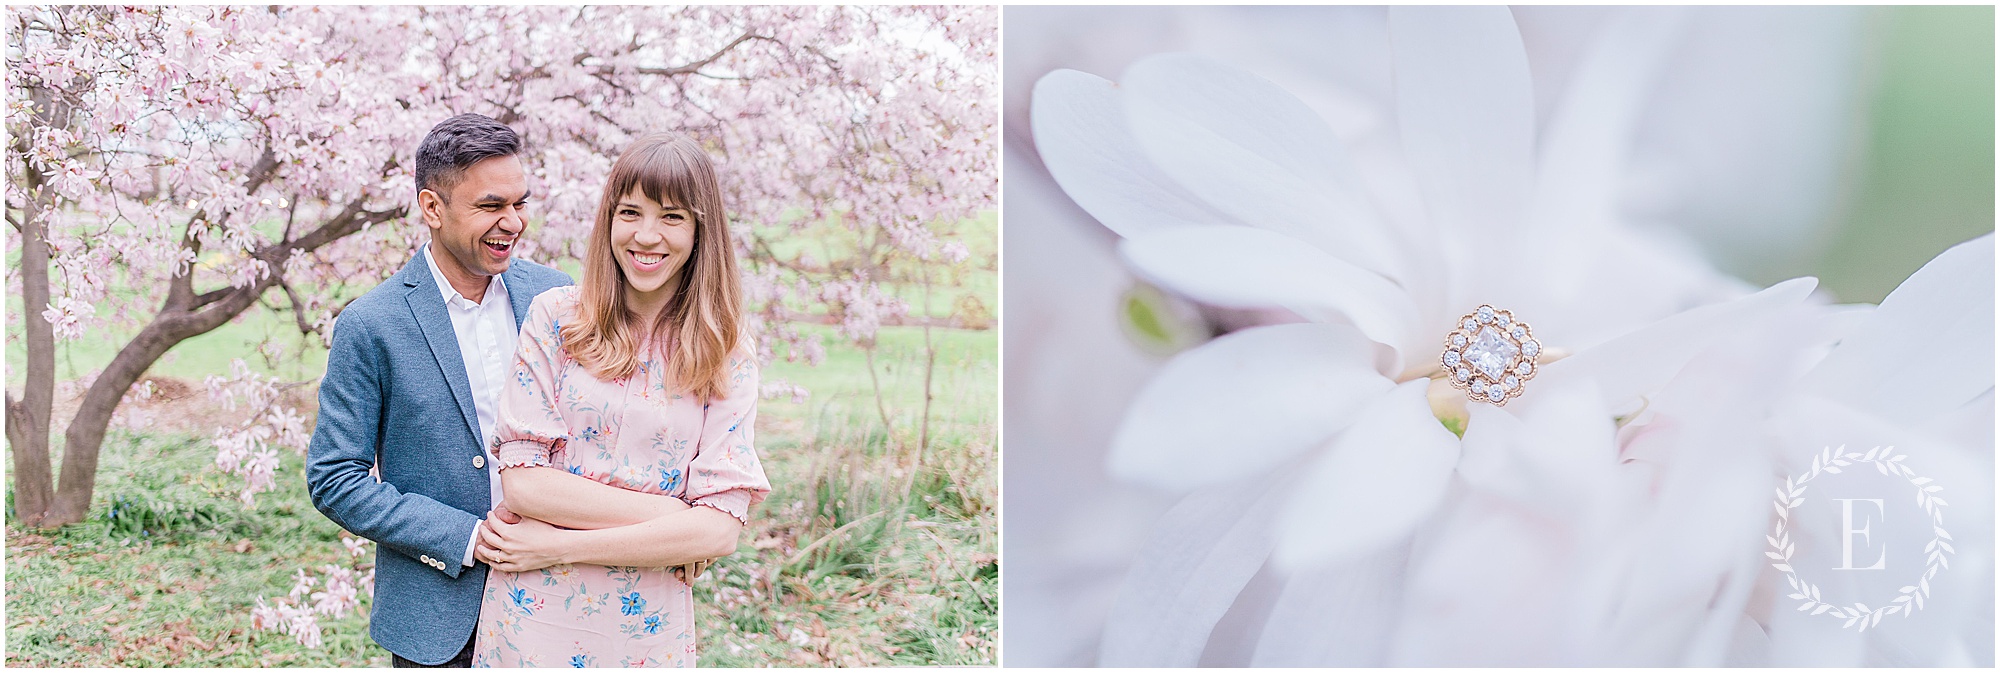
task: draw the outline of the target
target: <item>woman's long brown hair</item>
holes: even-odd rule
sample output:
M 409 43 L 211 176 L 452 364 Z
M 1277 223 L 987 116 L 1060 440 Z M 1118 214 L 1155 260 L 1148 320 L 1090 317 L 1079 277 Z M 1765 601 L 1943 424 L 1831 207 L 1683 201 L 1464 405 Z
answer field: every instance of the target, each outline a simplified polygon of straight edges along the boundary
M 742 298 L 733 245 L 718 181 L 710 158 L 692 139 L 679 134 L 653 133 L 640 138 L 615 161 L 605 187 L 584 259 L 577 318 L 560 329 L 564 351 L 592 374 L 607 381 L 631 376 L 638 366 L 641 345 L 649 335 L 655 348 L 666 348 L 668 384 L 688 391 L 703 402 L 728 396 L 727 357 L 739 347 Z M 646 197 L 667 206 L 691 210 L 696 226 L 691 257 L 680 269 L 676 294 L 652 325 L 640 326 L 641 317 L 628 309 L 625 294 L 627 282 L 611 251 L 611 225 L 619 200 L 637 186 Z

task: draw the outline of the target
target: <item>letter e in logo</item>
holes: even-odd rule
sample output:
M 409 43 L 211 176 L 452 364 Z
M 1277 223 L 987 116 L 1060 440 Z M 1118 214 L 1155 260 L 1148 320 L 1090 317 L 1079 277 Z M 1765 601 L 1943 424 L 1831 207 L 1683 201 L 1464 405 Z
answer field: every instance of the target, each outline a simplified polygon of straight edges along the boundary
M 1853 502 L 1860 501 L 1873 503 L 1878 508 L 1878 516 L 1884 512 L 1882 499 L 1834 499 L 1841 503 L 1843 516 L 1842 535 L 1843 565 L 1834 569 L 1851 570 L 1876 570 L 1885 569 L 1886 555 L 1885 547 L 1875 563 L 1869 567 L 1859 568 L 1853 566 L 1853 541 L 1856 534 L 1860 535 L 1865 545 L 1870 539 L 1870 525 L 1864 525 L 1857 530 L 1854 526 Z

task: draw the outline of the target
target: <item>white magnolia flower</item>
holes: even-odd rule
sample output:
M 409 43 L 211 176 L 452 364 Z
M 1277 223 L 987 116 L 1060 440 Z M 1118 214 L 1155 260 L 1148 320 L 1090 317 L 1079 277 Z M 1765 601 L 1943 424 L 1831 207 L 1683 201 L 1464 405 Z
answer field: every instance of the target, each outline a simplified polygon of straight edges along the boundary
M 1104 637 L 1104 664 L 1196 664 L 1226 612 L 1266 616 L 1253 663 L 1327 662 L 1377 663 L 1398 658 L 1385 639 L 1395 623 L 1380 613 L 1310 619 L 1277 619 L 1398 605 L 1401 583 L 1454 574 L 1413 563 L 1409 541 L 1422 528 L 1451 532 L 1454 485 L 1506 492 L 1505 479 L 1479 481 L 1474 446 L 1486 446 L 1488 462 L 1536 464 L 1536 452 L 1613 456 L 1613 416 L 1638 412 L 1692 361 L 1733 332 L 1767 333 L 1788 321 L 1815 284 L 1806 278 L 1717 304 L 1740 287 L 1676 248 L 1616 225 L 1611 194 L 1638 92 L 1678 25 L 1674 11 L 1629 14 L 1594 46 L 1596 67 L 1583 67 L 1538 145 L 1525 58 L 1510 15 L 1503 9 L 1394 8 L 1390 14 L 1397 124 L 1404 162 L 1360 164 L 1309 107 L 1266 81 L 1207 58 L 1165 54 L 1135 63 L 1116 84 L 1079 72 L 1053 72 L 1036 86 L 1033 117 L 1037 146 L 1051 172 L 1076 202 L 1124 238 L 1123 253 L 1138 273 L 1207 305 L 1287 308 L 1309 322 L 1248 328 L 1185 353 L 1168 364 L 1134 402 L 1112 447 L 1113 474 L 1189 495 L 1166 515 L 1120 598 Z M 1547 342 L 1578 348 L 1577 355 L 1547 367 L 1532 392 L 1505 411 L 1475 404 L 1463 443 L 1434 416 L 1419 369 L 1431 362 L 1455 318 L 1481 302 L 1511 308 Z M 1283 589 L 1245 591 L 1275 553 Z M 1529 647 L 1516 661 L 1565 661 Z M 1464 530 L 1474 538 L 1500 530 L 1476 521 Z

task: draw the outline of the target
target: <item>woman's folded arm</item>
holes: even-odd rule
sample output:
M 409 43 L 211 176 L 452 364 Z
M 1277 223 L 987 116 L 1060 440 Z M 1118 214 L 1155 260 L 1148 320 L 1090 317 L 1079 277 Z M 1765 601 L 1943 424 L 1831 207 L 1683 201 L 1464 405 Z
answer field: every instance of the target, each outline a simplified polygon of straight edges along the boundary
M 633 491 L 595 481 L 563 470 L 545 466 L 519 466 L 500 470 L 504 501 L 507 509 L 522 516 L 573 529 L 604 529 L 639 524 L 688 509 L 689 505 L 672 496 Z
M 613 566 L 668 567 L 733 554 L 743 524 L 732 515 L 711 507 L 684 507 L 680 510 L 635 524 L 589 530 L 560 530 L 541 520 L 525 518 L 515 525 L 490 517 L 481 532 L 482 540 L 492 551 L 488 560 L 501 570 L 518 573 L 567 562 Z

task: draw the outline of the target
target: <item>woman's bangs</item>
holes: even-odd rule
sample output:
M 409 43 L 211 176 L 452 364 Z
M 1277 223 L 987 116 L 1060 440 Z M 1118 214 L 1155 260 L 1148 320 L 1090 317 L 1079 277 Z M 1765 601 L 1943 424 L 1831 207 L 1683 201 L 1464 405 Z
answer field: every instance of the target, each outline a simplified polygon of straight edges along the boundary
M 615 168 L 611 181 L 619 196 L 629 194 L 636 185 L 647 198 L 669 207 L 681 208 L 702 216 L 695 204 L 698 182 L 690 163 L 683 158 L 667 143 L 659 143 L 648 151 L 633 155 L 631 163 Z

